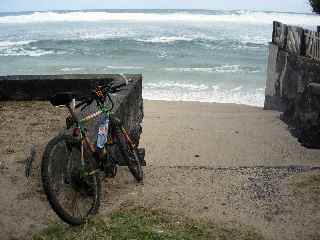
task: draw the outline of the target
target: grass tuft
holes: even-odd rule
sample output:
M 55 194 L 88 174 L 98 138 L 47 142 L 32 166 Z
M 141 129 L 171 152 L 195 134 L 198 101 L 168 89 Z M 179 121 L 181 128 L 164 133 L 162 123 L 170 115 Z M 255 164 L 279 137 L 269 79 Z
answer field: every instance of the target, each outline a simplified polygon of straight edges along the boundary
M 206 240 L 230 240 L 234 239 L 241 240 L 258 240 L 264 238 L 252 228 L 243 226 L 238 228 L 232 228 L 217 224 L 202 221 L 198 221 L 182 216 L 173 214 L 163 210 L 153 210 L 142 208 L 135 208 L 133 209 L 124 209 L 114 212 L 107 218 L 97 218 L 80 227 L 70 227 L 60 224 L 52 224 L 42 232 L 35 235 L 32 240 L 122 240 L 130 239 L 145 240 L 191 240 L 195 239 Z

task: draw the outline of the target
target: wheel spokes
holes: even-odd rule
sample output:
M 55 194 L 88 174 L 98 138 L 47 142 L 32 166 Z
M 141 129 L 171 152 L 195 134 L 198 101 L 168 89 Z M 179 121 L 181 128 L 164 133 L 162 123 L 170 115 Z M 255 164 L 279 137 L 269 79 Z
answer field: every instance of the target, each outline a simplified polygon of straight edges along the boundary
M 49 182 L 59 204 L 71 216 L 82 219 L 88 216 L 96 203 L 96 199 L 95 197 L 97 189 L 95 189 L 95 184 L 90 184 L 94 181 L 95 175 L 86 174 L 86 171 L 82 169 L 80 158 L 81 154 L 78 148 L 73 147 L 68 149 L 66 144 L 57 144 L 52 153 L 52 160 L 48 169 L 49 175 Z M 88 194 L 91 190 L 92 194 Z
M 72 210 L 72 215 L 75 216 L 80 216 L 80 218 L 84 218 L 83 217 L 81 214 L 80 209 L 79 211 L 78 199 L 80 196 L 79 192 L 76 192 L 75 190 L 72 200 L 72 206 L 71 204 Z M 79 215 L 77 214 L 78 212 L 79 214 Z

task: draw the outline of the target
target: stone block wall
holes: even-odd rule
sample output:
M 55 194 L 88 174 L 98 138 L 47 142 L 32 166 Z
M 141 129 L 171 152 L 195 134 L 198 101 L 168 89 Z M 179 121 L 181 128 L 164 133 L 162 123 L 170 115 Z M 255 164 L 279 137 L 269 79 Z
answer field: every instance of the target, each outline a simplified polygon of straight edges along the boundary
M 320 96 L 315 95 L 309 88 L 309 83 L 320 83 L 320 61 L 318 61 L 306 56 L 305 38 L 303 33 L 311 31 L 296 27 L 281 25 L 275 21 L 274 26 L 273 41 L 269 45 L 269 51 L 267 77 L 264 108 L 267 110 L 277 110 L 282 112 L 281 118 L 287 123 L 292 131 L 304 145 L 311 146 L 320 145 Z

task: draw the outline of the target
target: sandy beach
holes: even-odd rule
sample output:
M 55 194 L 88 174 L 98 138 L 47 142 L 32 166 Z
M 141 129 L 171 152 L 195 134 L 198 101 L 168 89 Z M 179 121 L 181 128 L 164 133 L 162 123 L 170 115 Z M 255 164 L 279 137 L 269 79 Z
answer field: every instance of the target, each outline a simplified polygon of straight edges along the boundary
M 140 145 L 146 149 L 145 185 L 136 185 L 126 169 L 120 169 L 119 174 L 115 179 L 109 180 L 105 183 L 105 192 L 100 214 L 107 214 L 120 206 L 140 205 L 151 208 L 163 208 L 182 213 L 193 218 L 202 218 L 219 223 L 233 225 L 247 225 L 254 228 L 268 239 L 319 239 L 320 210 L 318 204 L 320 200 L 319 178 L 320 172 L 320 151 L 303 148 L 296 139 L 290 135 L 286 125 L 279 118 L 280 113 L 243 105 L 188 102 L 143 101 L 145 114 Z M 64 125 L 65 109 L 55 108 L 44 102 L 0 102 L 0 239 L 9 239 L 30 238 L 31 234 L 45 227 L 48 222 L 58 220 L 49 206 L 39 181 L 39 163 L 44 146 Z M 37 146 L 37 157 L 32 178 L 28 180 L 24 177 L 24 162 L 29 154 L 31 143 Z
M 141 144 L 146 146 L 149 164 L 157 166 L 184 166 L 227 167 L 278 166 L 298 165 L 313 166 L 319 165 L 319 151 L 308 150 L 300 145 L 297 140 L 290 135 L 286 125 L 279 119 L 280 113 L 272 111 L 265 111 L 261 108 L 249 107 L 244 105 L 226 104 L 213 104 L 193 102 L 169 102 L 145 101 L 145 113 L 144 130 Z M 194 158 L 195 154 L 201 157 Z

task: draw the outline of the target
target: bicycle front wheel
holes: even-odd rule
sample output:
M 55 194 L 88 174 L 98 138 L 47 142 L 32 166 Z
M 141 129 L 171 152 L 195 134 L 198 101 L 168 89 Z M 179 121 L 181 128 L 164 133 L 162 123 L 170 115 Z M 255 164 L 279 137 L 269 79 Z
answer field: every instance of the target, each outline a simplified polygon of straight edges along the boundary
M 52 139 L 46 146 L 42 161 L 41 170 L 41 175 L 43 186 L 49 202 L 52 208 L 62 220 L 72 225 L 80 225 L 86 222 L 86 220 L 97 213 L 100 205 L 101 186 L 100 179 L 93 166 L 93 160 L 90 153 L 84 151 L 84 161 L 81 161 L 81 142 L 69 136 L 63 135 Z

